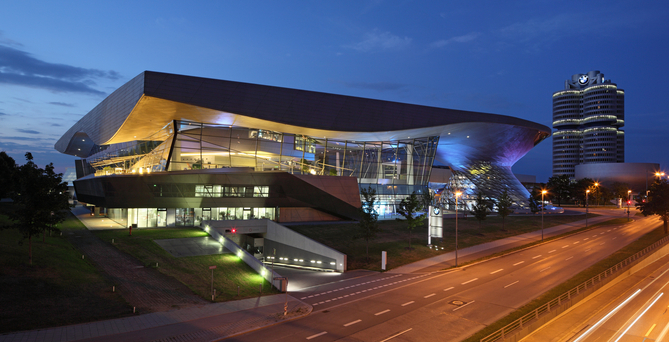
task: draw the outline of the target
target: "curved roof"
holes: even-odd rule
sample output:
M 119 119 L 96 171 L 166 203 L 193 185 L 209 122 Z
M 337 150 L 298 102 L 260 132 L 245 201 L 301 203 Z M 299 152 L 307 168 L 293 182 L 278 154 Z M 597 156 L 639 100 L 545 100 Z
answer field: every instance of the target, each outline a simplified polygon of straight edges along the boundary
M 173 120 L 184 120 L 259 128 L 284 132 L 362 141 L 403 139 L 412 136 L 442 135 L 451 128 L 484 124 L 488 126 L 511 126 L 529 133 L 529 149 L 551 134 L 549 127 L 533 122 L 508 116 L 440 108 L 277 87 L 155 72 L 145 71 L 115 91 L 67 131 L 54 146 L 59 152 L 86 157 L 79 151 L 89 151 L 93 144 L 102 145 L 143 139 L 156 132 Z

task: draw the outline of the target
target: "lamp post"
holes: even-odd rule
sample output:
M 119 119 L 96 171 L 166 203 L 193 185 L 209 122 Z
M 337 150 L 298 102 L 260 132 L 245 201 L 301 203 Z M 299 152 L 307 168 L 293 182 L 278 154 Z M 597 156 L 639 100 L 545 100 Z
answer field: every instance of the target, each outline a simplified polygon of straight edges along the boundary
M 596 182 L 592 185 L 594 186 L 593 192 L 597 192 L 597 196 L 596 197 L 597 201 L 597 205 L 599 205 L 599 195 L 598 188 L 599 184 L 600 183 Z
M 628 218 L 628 223 L 630 220 L 630 205 L 631 199 L 630 201 L 631 190 L 628 190 L 628 197 L 627 206 L 628 206 L 627 210 Z
M 463 194 L 461 192 L 457 192 L 455 193 L 456 211 L 456 219 L 455 240 L 455 265 L 457 268 L 458 264 L 458 197 Z
M 542 198 L 542 212 L 541 216 L 542 220 L 542 228 L 541 233 L 542 231 L 541 238 L 542 242 L 544 239 L 544 208 L 545 210 L 544 196 L 547 192 L 546 190 L 542 190 L 541 192 Z
M 588 196 L 590 192 L 589 188 L 587 191 L 586 189 L 586 223 L 585 227 L 587 228 L 588 224 L 588 220 L 587 222 L 588 216 L 588 207 L 589 209 L 588 202 Z

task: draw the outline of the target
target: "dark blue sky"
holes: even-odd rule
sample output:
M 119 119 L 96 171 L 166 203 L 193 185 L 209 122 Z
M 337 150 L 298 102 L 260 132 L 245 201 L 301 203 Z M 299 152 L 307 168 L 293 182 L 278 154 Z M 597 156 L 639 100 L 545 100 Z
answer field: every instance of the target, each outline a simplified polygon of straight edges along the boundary
M 552 126 L 551 96 L 573 74 L 599 70 L 626 92 L 626 162 L 659 162 L 663 168 L 669 166 L 669 156 L 663 147 L 669 140 L 669 115 L 664 94 L 668 94 L 669 5 L 662 1 L 586 1 L 576 2 L 544 1 L 344 1 L 322 2 L 291 1 L 195 2 L 160 1 L 28 2 L 5 3 L 0 14 L 0 147 L 23 164 L 25 151 L 32 151 L 39 164 L 54 162 L 60 172 L 73 165 L 74 158 L 57 153 L 52 145 L 67 129 L 115 89 L 144 70 L 150 70 L 342 94 L 441 107 L 510 115 Z M 551 174 L 551 138 L 534 148 L 514 166 L 514 172 L 535 175 L 543 183 Z

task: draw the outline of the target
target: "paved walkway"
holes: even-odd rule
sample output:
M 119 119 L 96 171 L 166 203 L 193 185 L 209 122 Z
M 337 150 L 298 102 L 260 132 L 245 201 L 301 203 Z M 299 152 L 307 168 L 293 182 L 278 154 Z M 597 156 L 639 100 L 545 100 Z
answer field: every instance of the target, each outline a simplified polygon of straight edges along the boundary
M 154 308 L 180 301 L 185 304 L 183 308 L 169 311 L 149 313 L 130 317 L 75 325 L 0 335 L 0 342 L 9 341 L 76 341 L 80 340 L 101 341 L 211 341 L 258 329 L 290 319 L 298 318 L 309 314 L 313 308 L 309 305 L 292 297 L 281 294 L 237 301 L 204 305 L 204 301 L 198 298 L 189 303 L 190 298 L 179 295 L 163 302 L 155 298 Z M 536 241 L 541 235 L 535 232 L 463 249 L 459 253 L 459 257 L 463 258 L 487 255 L 522 244 Z M 454 258 L 454 253 L 449 253 L 394 269 L 388 272 L 399 273 L 424 272 L 429 269 L 444 269 Z M 87 247 L 88 253 L 111 259 L 108 254 L 118 250 L 96 238 L 99 242 Z M 562 225 L 543 230 L 546 236 L 552 236 L 583 227 L 585 220 Z M 92 229 L 99 229 L 110 223 L 95 222 L 88 211 L 79 213 L 84 215 L 82 222 Z M 114 261 L 106 263 L 114 265 L 109 272 L 142 270 L 117 265 L 130 265 L 128 259 L 121 261 Z M 162 280 L 158 280 L 145 290 L 166 295 L 172 291 L 163 289 Z M 610 219 L 611 216 L 601 216 L 589 220 L 589 225 Z M 288 316 L 283 316 L 284 304 L 288 297 Z M 620 212 L 612 211 L 611 215 L 619 216 Z M 142 297 L 131 300 L 143 301 Z

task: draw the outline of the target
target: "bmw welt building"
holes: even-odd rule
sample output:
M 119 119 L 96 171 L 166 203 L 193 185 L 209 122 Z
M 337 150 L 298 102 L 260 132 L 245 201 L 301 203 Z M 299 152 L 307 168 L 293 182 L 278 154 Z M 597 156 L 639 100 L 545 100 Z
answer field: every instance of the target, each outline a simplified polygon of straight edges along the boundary
M 206 220 L 245 220 L 266 218 L 277 222 L 355 220 L 361 203 L 360 189 L 371 187 L 377 191 L 380 214 L 393 213 L 398 202 L 413 192 L 425 192 L 437 173 L 448 170 L 449 180 L 439 180 L 449 188 L 471 194 L 480 191 L 493 198 L 506 188 L 515 202 L 524 202 L 530 195 L 512 173 L 511 166 L 537 144 L 550 135 L 550 129 L 543 125 L 513 117 L 416 105 L 229 81 L 145 71 L 116 90 L 67 131 L 54 146 L 58 151 L 82 158 L 76 162 L 78 180 L 73 182 L 78 200 L 105 210 L 109 217 L 125 225 L 136 224 L 140 227 L 195 226 Z

